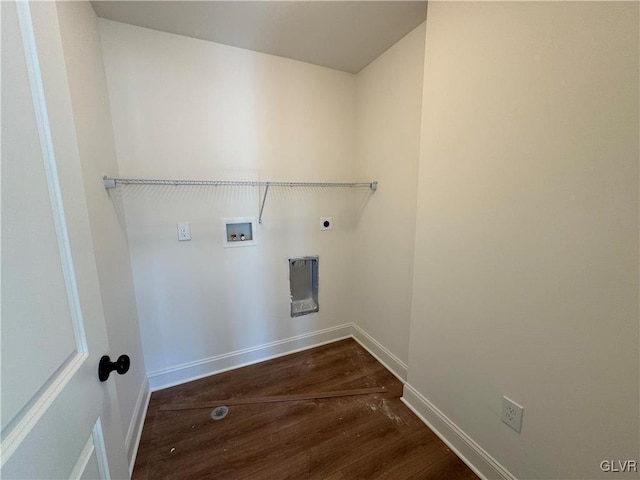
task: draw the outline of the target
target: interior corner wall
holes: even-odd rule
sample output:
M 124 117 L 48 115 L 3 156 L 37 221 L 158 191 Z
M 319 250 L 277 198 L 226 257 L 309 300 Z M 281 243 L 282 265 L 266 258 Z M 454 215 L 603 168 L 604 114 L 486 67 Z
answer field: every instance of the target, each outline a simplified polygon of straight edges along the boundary
M 118 176 L 111 117 L 96 15 L 88 2 L 56 2 L 60 27 L 81 163 L 84 186 L 108 337 L 111 357 L 116 358 L 122 354 L 128 354 L 132 360 L 129 372 L 123 376 L 116 375 L 111 381 L 115 382 L 128 455 L 131 462 L 137 443 L 137 436 L 142 425 L 145 395 L 148 391 L 135 300 L 127 239 L 121 210 L 104 189 L 102 175 Z
M 350 334 L 351 308 L 352 241 L 357 207 L 370 190 L 276 187 L 270 188 L 255 246 L 223 248 L 223 217 L 257 217 L 263 191 L 255 187 L 225 187 L 119 186 L 125 211 L 134 279 L 147 370 L 154 389 L 180 382 L 270 354 L 297 346 Z M 120 175 L 124 177 L 228 180 L 331 181 L 364 181 L 355 177 L 355 75 L 288 59 L 100 19 L 99 24 L 110 97 Z M 319 313 L 291 318 L 288 258 L 319 255 Z M 190 222 L 192 240 L 178 243 L 176 223 Z M 320 217 L 334 217 L 331 231 L 320 231 Z
M 418 163 L 420 139 L 425 38 L 425 24 L 422 23 L 356 75 L 356 136 L 358 177 L 380 179 L 380 187 L 361 207 L 361 213 L 357 218 L 354 242 L 354 322 L 394 356 L 396 361 L 385 359 L 401 376 L 406 376 L 406 364 L 408 360 L 409 333 L 413 272 Z
M 639 184 L 639 4 L 635 2 L 430 2 L 428 6 L 422 126 L 408 385 L 424 399 L 423 411 L 439 411 L 450 428 L 461 432 L 516 478 L 609 478 L 600 468 L 602 460 L 637 459 L 639 448 L 639 282 L 638 278 Z M 500 421 L 503 394 L 525 407 L 521 433 L 517 433 Z M 637 473 L 616 473 L 618 478 L 637 478 Z

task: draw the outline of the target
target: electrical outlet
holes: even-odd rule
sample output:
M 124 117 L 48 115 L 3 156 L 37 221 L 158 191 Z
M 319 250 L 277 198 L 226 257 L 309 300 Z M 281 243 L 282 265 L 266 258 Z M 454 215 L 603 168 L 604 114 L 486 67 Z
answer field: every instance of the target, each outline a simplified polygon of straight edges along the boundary
M 523 412 L 523 407 L 517 404 L 505 396 L 503 396 L 501 419 L 502 421 L 517 432 L 521 431 Z
M 180 241 L 187 241 L 191 240 L 190 225 L 189 223 L 178 223 L 177 225 L 178 239 Z
M 332 217 L 321 217 L 320 220 L 320 230 L 331 230 L 332 226 Z

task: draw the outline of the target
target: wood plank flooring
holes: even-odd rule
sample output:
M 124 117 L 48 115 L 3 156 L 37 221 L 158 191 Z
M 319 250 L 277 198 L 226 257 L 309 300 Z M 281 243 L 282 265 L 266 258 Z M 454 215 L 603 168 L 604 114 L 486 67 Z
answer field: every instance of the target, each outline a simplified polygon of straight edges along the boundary
M 470 480 L 479 478 L 457 457 L 401 402 L 402 384 L 354 340 L 348 339 L 152 393 L 133 475 L 134 480 L 180 479 L 267 480 L 294 479 L 343 480 L 384 478 L 396 480 L 438 479 Z M 163 406 L 209 402 L 213 399 L 252 398 L 355 390 L 374 387 L 386 387 L 386 393 L 268 403 L 230 405 L 227 417 L 217 421 L 210 417 L 212 409 L 162 411 Z

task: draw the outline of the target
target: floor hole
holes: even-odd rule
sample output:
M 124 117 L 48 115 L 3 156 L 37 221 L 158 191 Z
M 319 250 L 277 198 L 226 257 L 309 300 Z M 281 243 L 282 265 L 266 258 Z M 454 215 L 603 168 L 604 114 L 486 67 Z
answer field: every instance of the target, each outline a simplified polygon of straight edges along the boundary
M 217 407 L 212 411 L 211 416 L 211 418 L 215 420 L 220 420 L 224 418 L 228 413 L 229 410 L 227 406 L 219 406 L 221 407 Z

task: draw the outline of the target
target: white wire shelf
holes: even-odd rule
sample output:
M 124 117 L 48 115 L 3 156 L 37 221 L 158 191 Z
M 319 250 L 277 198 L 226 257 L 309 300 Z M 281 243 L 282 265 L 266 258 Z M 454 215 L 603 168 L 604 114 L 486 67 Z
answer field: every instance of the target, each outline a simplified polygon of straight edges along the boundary
M 104 185 L 106 189 L 114 188 L 119 185 L 158 185 L 181 186 L 256 186 L 265 187 L 269 186 L 292 187 L 367 187 L 373 190 L 377 189 L 378 181 L 357 183 L 335 182 L 282 182 L 260 181 L 234 181 L 212 180 L 194 180 L 172 179 L 152 179 L 130 178 L 111 178 L 103 176 Z
M 248 186 L 265 187 L 264 195 L 261 204 L 259 218 L 259 223 L 262 223 L 262 216 L 267 196 L 268 191 L 270 187 L 315 187 L 330 188 L 334 187 L 343 188 L 368 188 L 375 192 L 378 186 L 378 181 L 366 182 L 282 182 L 260 181 L 237 181 L 215 180 L 195 180 L 173 179 L 152 179 L 130 178 L 111 178 L 104 175 L 103 180 L 105 189 L 112 189 L 120 185 L 152 185 L 175 186 Z

